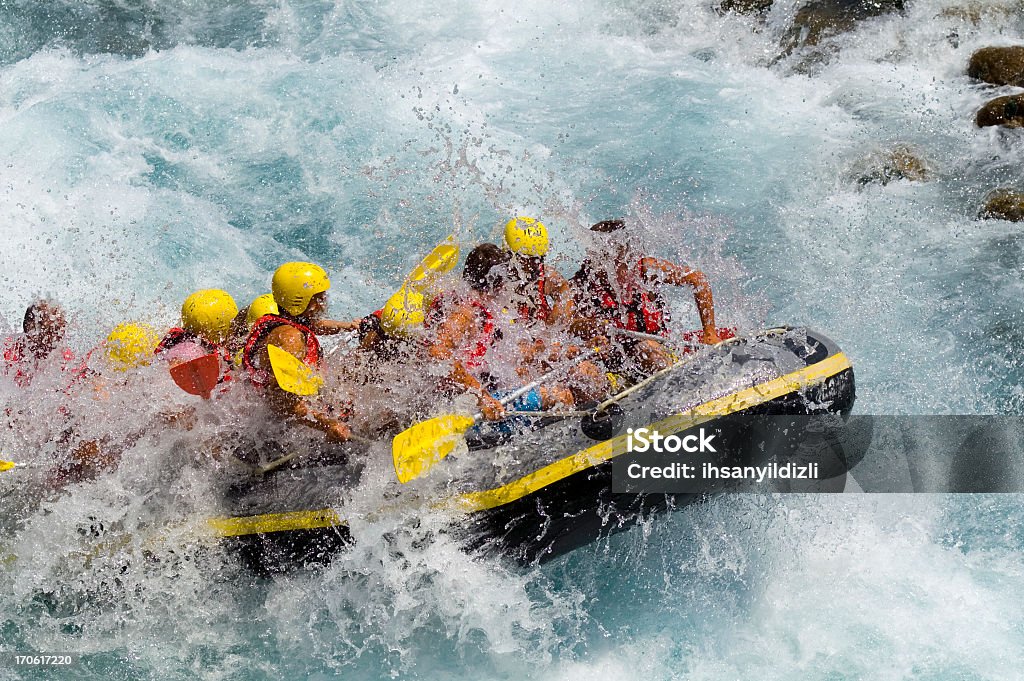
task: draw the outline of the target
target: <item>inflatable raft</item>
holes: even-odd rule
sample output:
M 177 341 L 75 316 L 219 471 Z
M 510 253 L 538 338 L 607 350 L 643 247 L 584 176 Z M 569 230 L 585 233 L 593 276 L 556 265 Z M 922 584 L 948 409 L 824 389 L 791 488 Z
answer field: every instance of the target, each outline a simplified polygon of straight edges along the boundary
M 665 436 L 713 427 L 730 438 L 727 449 L 734 463 L 779 462 L 794 453 L 807 438 L 805 417 L 825 416 L 831 425 L 823 438 L 819 421 L 812 429 L 819 442 L 827 442 L 829 454 L 824 476 L 840 484 L 819 489 L 841 492 L 843 476 L 864 454 L 844 447 L 841 429 L 855 402 L 853 366 L 836 344 L 818 332 L 800 328 L 778 328 L 685 354 L 674 366 L 621 393 L 619 398 L 598 413 L 555 417 L 517 417 L 513 425 L 479 429 L 468 438 L 468 449 L 439 463 L 426 480 L 403 487 L 396 482 L 392 504 L 406 496 L 428 507 L 450 509 L 451 529 L 471 550 L 500 552 L 524 563 L 547 560 L 624 528 L 645 516 L 694 501 L 717 489 L 651 493 L 615 492 L 613 481 L 616 463 L 629 456 L 629 434 L 645 426 Z M 348 464 L 283 467 L 234 485 L 225 496 L 227 515 L 208 520 L 209 528 L 257 571 L 272 572 L 325 563 L 352 539 L 340 501 L 359 473 Z

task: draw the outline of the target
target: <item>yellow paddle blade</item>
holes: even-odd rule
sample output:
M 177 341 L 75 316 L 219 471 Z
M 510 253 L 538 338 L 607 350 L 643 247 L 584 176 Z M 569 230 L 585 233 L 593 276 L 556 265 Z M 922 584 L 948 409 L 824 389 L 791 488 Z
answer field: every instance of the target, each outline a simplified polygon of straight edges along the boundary
M 302 396 L 310 396 L 318 394 L 323 384 L 323 379 L 314 373 L 310 367 L 286 351 L 275 345 L 268 344 L 268 351 L 273 372 L 279 386 L 283 391 Z
M 451 271 L 457 263 L 459 254 L 459 246 L 452 241 L 453 235 L 436 247 L 415 267 L 406 279 L 415 289 L 421 289 L 427 285 L 436 277 Z
M 414 425 L 393 438 L 393 458 L 397 477 L 403 484 L 419 477 L 441 460 L 451 453 L 464 433 L 475 424 L 475 418 L 463 415 L 451 414 L 434 418 Z
M 0 472 L 2 472 L 13 469 L 17 465 L 13 462 L 9 461 L 0 460 Z

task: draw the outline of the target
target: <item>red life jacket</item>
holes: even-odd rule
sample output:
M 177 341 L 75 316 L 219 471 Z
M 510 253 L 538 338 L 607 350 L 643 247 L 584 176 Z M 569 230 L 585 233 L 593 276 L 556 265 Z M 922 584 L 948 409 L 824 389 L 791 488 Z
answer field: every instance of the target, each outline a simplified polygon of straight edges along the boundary
M 682 333 L 681 339 L 685 342 L 681 349 L 684 354 L 689 353 L 704 344 L 704 331 L 695 330 Z M 717 327 L 716 332 L 721 341 L 736 337 L 737 328 L 733 327 Z
M 629 298 L 621 302 L 615 290 L 611 288 L 606 275 L 595 276 L 588 284 L 593 287 L 592 300 L 594 309 L 610 320 L 617 328 L 665 336 L 668 332 L 668 316 L 655 292 L 643 285 L 642 260 L 637 263 L 635 276 L 624 286 L 621 295 Z M 641 290 L 637 296 L 637 288 Z
M 541 266 L 541 270 L 537 282 L 538 288 L 538 292 L 536 301 L 521 303 L 518 308 L 519 317 L 524 320 L 546 321 L 550 315 L 551 309 L 546 292 L 546 279 L 544 266 Z
M 89 367 L 89 363 L 96 348 L 89 350 L 81 361 L 76 363 L 76 359 L 74 353 L 68 349 L 64 349 L 62 352 L 64 363 L 62 370 L 67 373 L 71 374 L 71 378 L 64 390 L 64 394 L 69 394 L 79 381 L 83 380 L 93 372 Z
M 8 339 L 4 344 L 3 352 L 4 368 L 4 373 L 8 374 L 13 370 L 15 384 L 22 388 L 29 387 L 39 362 L 26 351 L 24 339 Z M 59 352 L 62 362 L 61 371 L 73 374 L 72 384 L 87 373 L 87 363 L 89 355 L 79 364 L 75 365 L 76 357 L 73 351 L 67 348 L 62 348 Z M 49 356 L 55 355 L 58 351 L 56 351 Z
M 257 345 L 261 343 L 272 330 L 280 326 L 285 325 L 293 327 L 304 335 L 307 351 L 303 361 L 307 366 L 318 367 L 322 358 L 322 351 L 315 335 L 311 329 L 297 322 L 275 315 L 265 315 L 255 322 L 245 344 L 242 356 L 242 364 L 254 384 L 261 387 L 266 386 L 269 382 L 271 373 L 268 369 L 259 367 L 255 363 L 254 353 Z
M 475 368 L 482 365 L 484 357 L 496 340 L 496 331 L 493 314 L 485 304 L 475 298 L 470 301 L 470 305 L 476 310 L 478 323 L 476 335 L 463 354 L 463 364 L 468 368 Z
M 16 385 L 22 388 L 28 387 L 31 381 L 32 376 L 30 371 L 24 366 L 24 362 L 26 355 L 24 340 L 7 339 L 4 344 L 3 353 L 3 359 L 5 363 L 4 373 L 9 374 L 14 370 L 14 375 L 13 380 Z
M 443 317 L 443 308 L 447 303 L 453 307 L 467 302 L 476 311 L 477 327 L 474 337 L 460 350 L 456 349 L 457 357 L 466 368 L 475 368 L 481 366 L 483 359 L 497 338 L 496 327 L 493 314 L 487 305 L 474 296 L 467 300 L 453 293 L 437 295 L 431 302 L 425 316 L 425 325 L 428 329 L 433 324 L 439 322 Z
M 181 343 L 188 342 L 197 343 L 207 354 L 218 354 L 223 361 L 223 373 L 218 379 L 218 384 L 226 382 L 231 380 L 231 368 L 233 364 L 233 359 L 231 353 L 225 346 L 211 343 L 200 336 L 189 332 L 181 328 L 175 327 L 170 329 L 154 350 L 155 356 L 170 350 Z

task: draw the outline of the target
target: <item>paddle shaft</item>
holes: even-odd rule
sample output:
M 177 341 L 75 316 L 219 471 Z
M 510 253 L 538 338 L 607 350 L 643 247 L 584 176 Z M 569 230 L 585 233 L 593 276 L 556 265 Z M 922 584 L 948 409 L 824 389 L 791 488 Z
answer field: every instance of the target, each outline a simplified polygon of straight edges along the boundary
M 392 446 L 392 454 L 398 479 L 404 484 L 424 474 L 454 450 L 456 438 L 462 438 L 469 429 L 485 417 L 479 413 L 471 417 L 454 414 L 436 417 L 417 424 L 395 436 Z M 511 403 L 563 371 L 595 354 L 597 350 L 588 350 L 559 367 L 548 372 L 542 376 L 499 400 L 503 406 Z
M 574 358 L 568 363 L 550 371 L 532 382 L 520 388 L 499 400 L 502 406 L 506 406 L 536 388 L 540 386 L 561 372 L 570 368 L 591 357 L 597 353 L 596 348 L 586 351 Z M 474 422 L 479 422 L 483 417 L 483 413 L 478 413 L 473 416 Z
M 554 411 L 517 411 L 507 414 L 506 418 L 513 418 L 517 416 L 528 417 L 563 417 L 567 418 L 592 415 L 599 412 L 649 384 L 664 375 L 691 361 L 696 357 L 691 355 L 656 373 L 615 395 L 589 410 L 584 411 L 578 410 L 562 412 Z
M 614 327 L 610 328 L 614 333 L 625 336 L 643 340 L 652 340 L 660 342 L 672 342 L 671 338 L 664 336 Z
M 0 460 L 0 473 L 29 468 L 37 468 L 46 465 L 42 463 L 27 463 L 10 461 Z

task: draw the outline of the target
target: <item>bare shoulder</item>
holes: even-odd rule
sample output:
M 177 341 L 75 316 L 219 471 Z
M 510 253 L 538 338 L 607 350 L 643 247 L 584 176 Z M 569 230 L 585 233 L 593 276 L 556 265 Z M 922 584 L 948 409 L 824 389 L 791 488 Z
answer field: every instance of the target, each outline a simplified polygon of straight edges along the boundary
M 544 264 L 544 270 L 545 284 L 546 288 L 559 290 L 568 286 L 568 282 L 564 276 L 555 268 Z
M 306 344 L 305 339 L 302 333 L 297 329 L 288 325 L 283 325 L 275 328 L 268 333 L 266 340 L 267 345 L 273 344 L 293 354 L 299 353 L 300 355 L 305 352 Z

